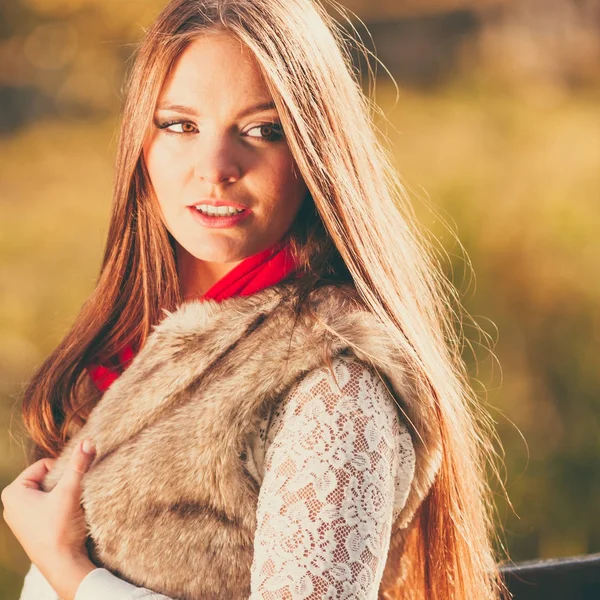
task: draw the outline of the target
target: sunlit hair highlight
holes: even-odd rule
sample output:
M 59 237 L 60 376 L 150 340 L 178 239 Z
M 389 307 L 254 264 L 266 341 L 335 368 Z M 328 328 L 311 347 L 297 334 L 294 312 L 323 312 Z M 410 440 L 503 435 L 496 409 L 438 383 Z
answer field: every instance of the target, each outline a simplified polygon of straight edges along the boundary
M 128 343 L 139 349 L 166 309 L 172 310 L 181 301 L 172 239 L 162 223 L 142 156 L 142 149 L 164 81 L 181 52 L 200 35 L 226 32 L 240 40 L 256 57 L 275 102 L 288 143 L 310 195 L 289 236 L 302 268 L 304 293 L 328 281 L 352 279 L 363 302 L 386 326 L 392 341 L 404 355 L 420 396 L 433 404 L 443 446 L 442 463 L 430 493 L 420 508 L 403 556 L 405 583 L 382 591 L 382 597 L 398 599 L 473 600 L 499 598 L 501 591 L 493 549 L 493 506 L 485 469 L 493 464 L 492 425 L 471 387 L 462 358 L 461 307 L 456 291 L 445 278 L 424 235 L 419 231 L 408 197 L 373 124 L 373 109 L 353 71 L 347 33 L 316 0 L 171 0 L 147 32 L 128 77 L 117 154 L 112 216 L 99 280 L 70 331 L 32 379 L 24 397 L 23 418 L 35 444 L 34 457 L 57 456 L 72 432 L 83 423 L 97 400 L 83 369 L 94 360 L 109 359 Z M 338 4 L 330 3 L 332 9 L 345 14 Z

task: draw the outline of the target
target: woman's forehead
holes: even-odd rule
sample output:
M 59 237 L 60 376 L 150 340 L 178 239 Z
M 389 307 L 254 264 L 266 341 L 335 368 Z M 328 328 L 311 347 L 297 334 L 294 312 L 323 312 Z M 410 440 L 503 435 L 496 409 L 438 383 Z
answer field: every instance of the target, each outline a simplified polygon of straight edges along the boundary
M 178 58 L 164 84 L 156 108 L 171 106 L 186 107 L 193 109 L 197 113 L 211 113 L 236 114 L 252 105 L 265 105 L 264 111 L 273 100 L 259 65 L 251 52 L 240 40 L 229 34 L 220 33 L 200 36 L 188 45 Z

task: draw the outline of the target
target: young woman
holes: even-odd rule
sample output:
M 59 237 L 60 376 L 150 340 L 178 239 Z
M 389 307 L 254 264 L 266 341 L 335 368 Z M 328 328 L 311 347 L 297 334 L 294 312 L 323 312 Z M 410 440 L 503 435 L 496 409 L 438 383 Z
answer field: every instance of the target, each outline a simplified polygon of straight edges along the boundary
M 371 122 L 369 104 L 354 76 L 341 31 L 318 3 L 308 0 L 171 0 L 147 33 L 129 78 L 119 143 L 113 214 L 99 282 L 66 337 L 33 378 L 25 394 L 23 416 L 35 446 L 35 462 L 2 492 L 5 518 L 32 561 L 21 600 L 123 599 L 303 598 L 492 599 L 501 593 L 492 546 L 491 504 L 483 470 L 490 455 L 489 422 L 470 390 L 449 305 L 456 298 L 435 266 Z

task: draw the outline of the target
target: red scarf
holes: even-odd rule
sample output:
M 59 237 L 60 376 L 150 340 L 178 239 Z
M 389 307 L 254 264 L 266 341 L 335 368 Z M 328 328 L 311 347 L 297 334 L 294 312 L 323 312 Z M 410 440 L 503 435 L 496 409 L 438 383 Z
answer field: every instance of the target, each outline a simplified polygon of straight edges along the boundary
M 247 296 L 281 282 L 296 271 L 298 266 L 295 262 L 288 243 L 277 242 L 274 246 L 243 260 L 211 287 L 200 299 L 212 299 L 217 301 L 236 296 Z M 104 365 L 90 364 L 87 368 L 89 374 L 96 387 L 101 391 L 106 391 L 119 376 L 133 358 L 135 354 L 131 346 L 127 346 L 117 354 L 118 366 L 111 368 Z

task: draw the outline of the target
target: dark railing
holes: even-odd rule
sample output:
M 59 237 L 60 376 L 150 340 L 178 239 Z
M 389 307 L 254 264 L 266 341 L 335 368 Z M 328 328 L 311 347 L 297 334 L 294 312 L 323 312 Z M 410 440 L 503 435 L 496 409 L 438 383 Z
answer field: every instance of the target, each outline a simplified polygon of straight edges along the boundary
M 515 600 L 600 600 L 600 553 L 587 555 L 575 556 L 558 559 L 535 560 L 509 565 L 501 565 L 501 571 L 507 585 Z

